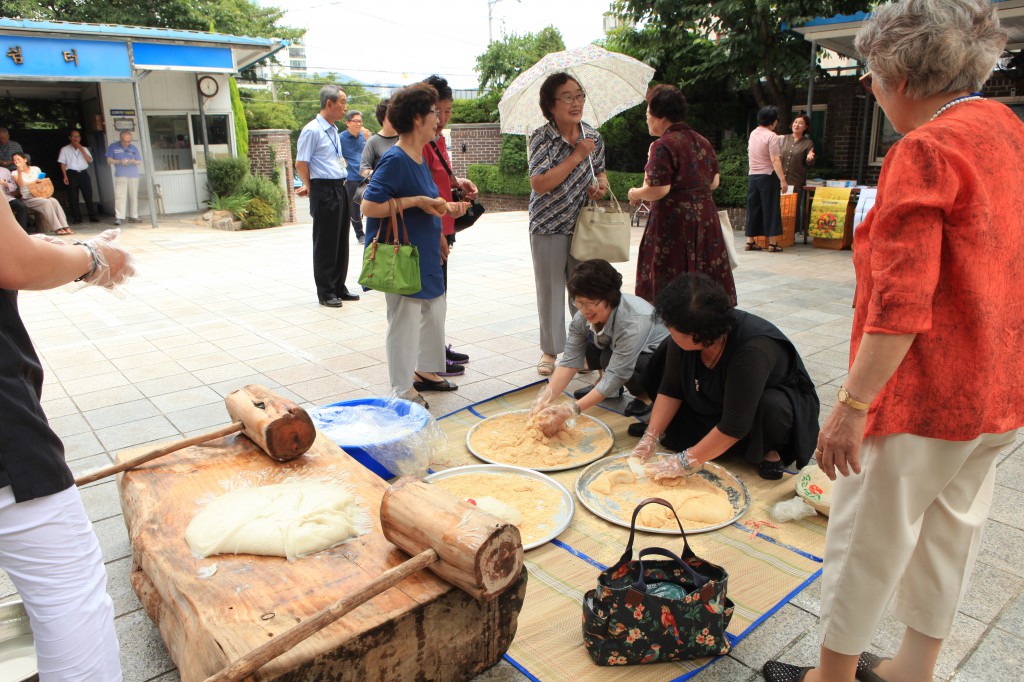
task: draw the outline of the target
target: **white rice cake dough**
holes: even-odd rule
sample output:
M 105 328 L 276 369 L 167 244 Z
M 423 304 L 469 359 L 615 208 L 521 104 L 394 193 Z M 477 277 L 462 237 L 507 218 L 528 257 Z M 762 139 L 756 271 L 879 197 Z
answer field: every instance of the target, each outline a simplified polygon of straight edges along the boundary
M 343 486 L 314 482 L 292 482 L 280 484 L 239 489 L 213 500 L 194 516 L 185 533 L 185 539 L 194 555 L 203 558 L 217 554 L 253 554 L 285 557 L 291 561 L 334 546 L 369 530 L 368 514 L 357 504 L 356 497 Z

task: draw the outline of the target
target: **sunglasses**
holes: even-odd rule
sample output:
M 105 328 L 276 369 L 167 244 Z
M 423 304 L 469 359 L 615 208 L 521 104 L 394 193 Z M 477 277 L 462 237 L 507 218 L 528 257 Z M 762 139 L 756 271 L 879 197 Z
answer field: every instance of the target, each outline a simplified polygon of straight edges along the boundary
M 859 81 L 862 86 L 867 93 L 873 94 L 872 86 L 873 82 L 873 76 L 871 72 L 867 71 L 860 77 Z

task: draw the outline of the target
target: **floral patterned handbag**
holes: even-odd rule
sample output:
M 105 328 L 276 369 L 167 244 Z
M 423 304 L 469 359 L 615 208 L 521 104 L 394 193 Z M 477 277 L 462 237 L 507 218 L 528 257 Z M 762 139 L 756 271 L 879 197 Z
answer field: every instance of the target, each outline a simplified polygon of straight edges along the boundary
M 670 503 L 660 498 L 649 498 L 638 505 L 633 513 L 630 536 L 625 552 L 617 563 L 599 574 L 597 588 L 586 593 L 583 605 L 583 636 L 587 651 L 597 665 L 624 665 L 688 659 L 729 653 L 730 645 L 725 633 L 734 609 L 733 603 L 726 597 L 728 574 L 725 569 L 697 557 L 688 546 L 681 522 L 676 518 L 683 536 L 683 553 L 681 557 L 664 548 L 649 548 L 639 551 L 635 561 L 632 549 L 638 512 L 649 503 L 660 504 L 674 510 Z M 649 555 L 660 555 L 668 560 L 647 560 Z

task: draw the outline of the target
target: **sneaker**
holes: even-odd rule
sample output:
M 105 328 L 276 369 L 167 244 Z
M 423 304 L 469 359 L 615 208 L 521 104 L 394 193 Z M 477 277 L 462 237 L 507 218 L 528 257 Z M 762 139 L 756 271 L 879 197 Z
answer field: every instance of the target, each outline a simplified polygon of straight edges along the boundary
M 468 362 L 470 358 L 467 354 L 453 351 L 450 344 L 446 346 L 446 358 L 449 362 L 460 363 L 464 364 Z
M 120 219 L 115 219 L 114 224 L 115 226 L 119 226 L 123 224 L 123 221 Z
M 465 371 L 465 367 L 450 360 L 446 360 L 446 366 L 445 371 L 437 372 L 438 376 L 456 376 L 463 375 Z

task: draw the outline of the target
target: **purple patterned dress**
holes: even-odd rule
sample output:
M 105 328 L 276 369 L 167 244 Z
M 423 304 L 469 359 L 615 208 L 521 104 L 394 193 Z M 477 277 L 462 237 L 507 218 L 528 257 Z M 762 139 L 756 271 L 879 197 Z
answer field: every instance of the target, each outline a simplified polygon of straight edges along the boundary
M 674 123 L 651 146 L 649 159 L 645 169 L 647 183 L 652 186 L 670 185 L 670 191 L 665 197 L 653 203 L 648 222 L 639 248 L 635 294 L 652 303 L 659 291 L 680 274 L 688 272 L 703 272 L 723 286 L 732 304 L 736 304 L 736 290 L 716 206 L 709 186 L 718 172 L 717 158 L 710 142 L 684 123 Z

